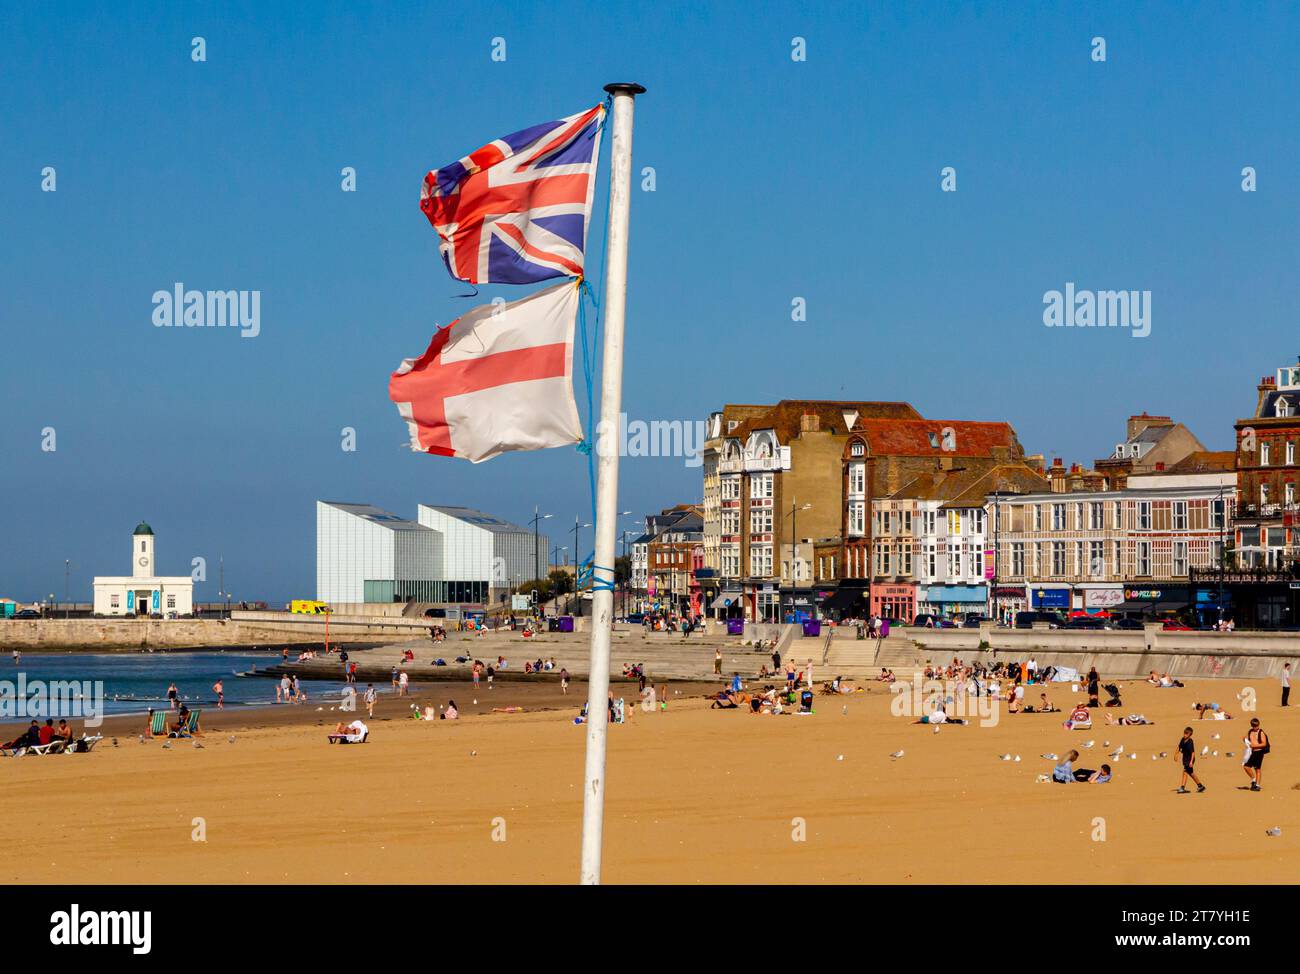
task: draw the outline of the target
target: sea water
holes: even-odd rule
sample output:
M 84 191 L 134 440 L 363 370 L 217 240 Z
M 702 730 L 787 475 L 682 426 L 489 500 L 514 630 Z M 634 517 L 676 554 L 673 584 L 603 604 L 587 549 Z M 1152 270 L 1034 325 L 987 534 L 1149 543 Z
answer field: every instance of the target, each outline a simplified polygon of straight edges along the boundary
M 284 661 L 277 653 L 207 652 L 64 653 L 24 653 L 16 665 L 10 653 L 0 657 L 0 680 L 14 682 L 22 671 L 28 681 L 86 681 L 103 683 L 103 713 L 107 715 L 143 712 L 168 707 L 167 689 L 174 681 L 182 701 L 191 707 L 215 707 L 217 697 L 211 688 L 219 678 L 223 683 L 225 707 L 275 705 L 278 678 L 250 675 Z M 339 663 L 339 680 L 299 679 L 309 703 L 337 703 L 345 685 Z M 364 684 L 356 686 L 359 695 L 364 692 Z

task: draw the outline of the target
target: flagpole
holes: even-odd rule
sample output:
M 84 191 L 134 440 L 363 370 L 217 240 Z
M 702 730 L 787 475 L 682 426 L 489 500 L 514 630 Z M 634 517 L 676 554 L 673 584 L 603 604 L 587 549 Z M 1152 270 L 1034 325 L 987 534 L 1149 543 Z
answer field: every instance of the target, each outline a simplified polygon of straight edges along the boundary
M 604 804 L 609 675 L 612 619 L 619 452 L 617 432 L 621 407 L 634 97 L 646 90 L 635 83 L 617 83 L 604 86 L 612 97 L 612 130 L 606 273 L 602 295 L 605 338 L 602 365 L 601 415 L 596 437 L 597 467 L 597 502 L 593 567 L 593 600 L 590 654 L 581 864 L 581 884 L 596 885 L 600 880 Z

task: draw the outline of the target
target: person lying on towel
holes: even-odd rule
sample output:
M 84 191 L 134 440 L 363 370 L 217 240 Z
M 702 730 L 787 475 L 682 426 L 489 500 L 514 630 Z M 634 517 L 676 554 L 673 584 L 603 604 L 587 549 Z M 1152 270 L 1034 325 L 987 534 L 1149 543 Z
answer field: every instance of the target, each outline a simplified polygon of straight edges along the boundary
M 368 732 L 368 726 L 362 721 L 358 719 L 348 723 L 339 722 L 336 726 L 335 736 L 342 737 L 346 743 L 361 743 Z

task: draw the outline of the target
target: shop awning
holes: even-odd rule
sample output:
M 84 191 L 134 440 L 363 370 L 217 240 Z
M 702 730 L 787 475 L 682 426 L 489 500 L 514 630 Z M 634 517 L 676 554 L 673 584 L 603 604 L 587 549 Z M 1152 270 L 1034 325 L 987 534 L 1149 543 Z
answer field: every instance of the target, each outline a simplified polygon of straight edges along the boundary
M 1135 611 L 1150 612 L 1155 614 L 1175 612 L 1185 608 L 1190 604 L 1185 600 L 1169 600 L 1163 601 L 1141 600 L 1128 600 L 1116 606 L 1111 607 L 1110 612 L 1131 612 Z
M 710 607 L 714 609 L 724 608 L 734 604 L 742 597 L 740 591 L 728 591 L 721 594 L 712 602 Z

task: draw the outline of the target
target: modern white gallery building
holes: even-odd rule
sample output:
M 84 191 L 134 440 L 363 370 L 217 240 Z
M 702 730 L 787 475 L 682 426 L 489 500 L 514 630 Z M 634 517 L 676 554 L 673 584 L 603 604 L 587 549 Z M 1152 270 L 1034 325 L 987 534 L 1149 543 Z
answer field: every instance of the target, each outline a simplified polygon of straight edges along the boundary
M 535 554 L 544 570 L 551 543 L 545 534 L 534 538 L 533 531 L 471 508 L 447 505 L 420 504 L 414 521 L 367 504 L 317 501 L 317 598 L 330 604 L 417 602 L 477 605 L 495 604 L 512 587 L 535 576 Z

